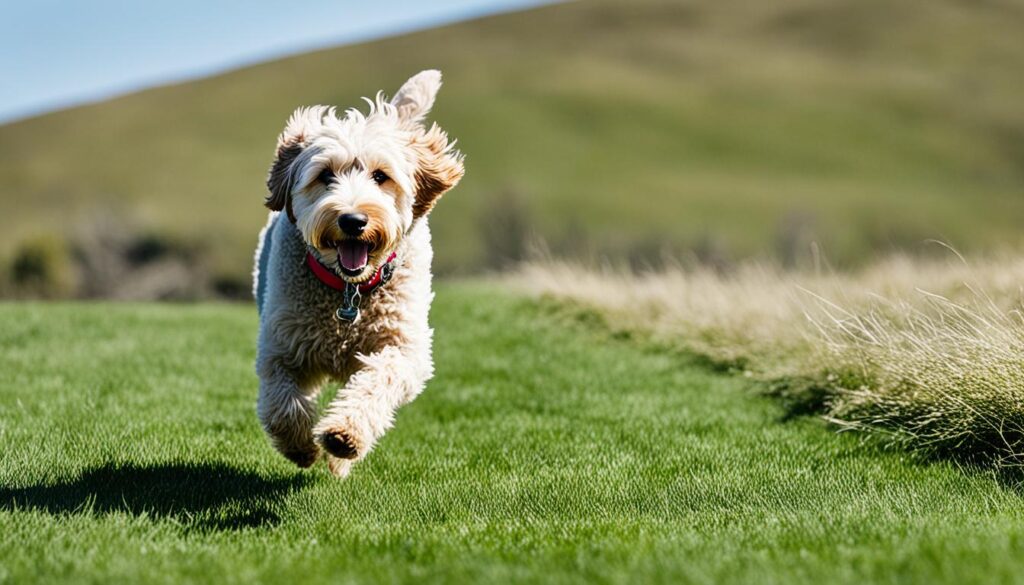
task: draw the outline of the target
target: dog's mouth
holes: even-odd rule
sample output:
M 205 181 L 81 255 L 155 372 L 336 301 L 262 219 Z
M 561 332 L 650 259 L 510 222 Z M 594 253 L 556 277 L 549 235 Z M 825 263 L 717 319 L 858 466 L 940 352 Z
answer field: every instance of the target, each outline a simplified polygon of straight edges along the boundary
M 371 246 L 368 242 L 352 239 L 346 239 L 336 243 L 336 247 L 339 267 L 343 274 L 350 277 L 355 277 L 360 275 L 368 264 Z

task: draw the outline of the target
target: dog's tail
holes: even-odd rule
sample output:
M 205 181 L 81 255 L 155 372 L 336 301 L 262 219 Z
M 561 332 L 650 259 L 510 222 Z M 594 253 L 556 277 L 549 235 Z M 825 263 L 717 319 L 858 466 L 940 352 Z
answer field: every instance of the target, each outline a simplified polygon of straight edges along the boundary
M 279 212 L 270 212 L 267 223 L 260 233 L 255 254 L 253 274 L 253 294 L 256 302 L 258 313 L 262 314 L 264 300 L 266 293 L 267 270 L 271 253 L 273 231 Z

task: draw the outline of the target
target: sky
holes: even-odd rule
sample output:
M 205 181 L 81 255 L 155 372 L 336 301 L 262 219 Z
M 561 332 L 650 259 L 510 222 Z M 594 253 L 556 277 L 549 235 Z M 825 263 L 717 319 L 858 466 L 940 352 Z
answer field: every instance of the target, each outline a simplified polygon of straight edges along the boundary
M 544 4 L 552 0 L 334 0 L 246 0 L 182 0 L 160 1 L 138 0 L 0 0 L 0 123 L 161 84 L 200 77 L 281 56 L 339 44 L 348 44 L 489 14 Z

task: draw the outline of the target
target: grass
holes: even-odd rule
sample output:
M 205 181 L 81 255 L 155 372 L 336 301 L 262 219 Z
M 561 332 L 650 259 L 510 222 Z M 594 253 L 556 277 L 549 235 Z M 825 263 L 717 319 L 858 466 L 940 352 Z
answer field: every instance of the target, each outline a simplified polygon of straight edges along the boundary
M 894 258 L 856 274 L 792 272 L 754 264 L 728 275 L 706 269 L 676 269 L 640 274 L 610 270 L 589 270 L 578 265 L 547 261 L 525 266 L 507 282 L 527 292 L 571 302 L 596 310 L 616 328 L 639 332 L 769 383 L 794 412 L 816 412 L 844 428 L 877 431 L 920 452 L 993 467 L 1016 475 L 1024 458 L 1024 329 L 1022 320 L 1024 264 L 1014 255 L 969 262 L 952 253 L 952 261 Z
M 529 216 L 523 223 L 566 251 L 641 255 L 661 247 L 704 250 L 708 255 L 742 259 L 787 246 L 801 253 L 806 239 L 816 238 L 840 264 L 863 263 L 869 251 L 917 247 L 925 238 L 940 238 L 968 251 L 1021 241 L 1024 134 L 1024 82 L 1018 73 L 1024 66 L 1024 14 L 1018 2 L 963 2 L 952 0 L 863 1 L 742 3 L 610 0 L 566 3 L 275 61 L 203 80 L 165 87 L 0 127 L 0 198 L 8 204 L 0 218 L 0 256 L 36 232 L 65 235 L 84 218 L 104 213 L 207 246 L 212 271 L 246 280 L 256 232 L 263 223 L 264 180 L 276 135 L 295 106 L 319 103 L 358 105 L 358 96 L 394 89 L 411 73 L 430 66 L 443 69 L 447 78 L 434 115 L 467 153 L 467 177 L 434 218 L 438 266 L 443 271 L 472 270 L 494 262 L 481 237 L 482 214 L 492 213 L 509 190 L 519 192 Z
M 301 580 L 305 583 L 461 581 L 549 582 L 970 583 L 1016 582 L 1024 565 L 1024 504 L 1019 493 L 986 473 L 966 472 L 946 463 L 925 463 L 851 434 L 836 435 L 814 418 L 779 422 L 785 412 L 774 402 L 753 396 L 747 379 L 717 373 L 674 349 L 617 335 L 593 323 L 594 314 L 516 298 L 490 283 L 442 286 L 435 307 L 437 375 L 424 395 L 401 412 L 397 426 L 345 482 L 336 482 L 322 469 L 301 473 L 272 452 L 255 423 L 253 358 L 256 315 L 249 305 L 0 304 L 0 445 L 0 582 L 194 582 L 245 583 Z
M 1009 311 L 979 291 L 971 302 L 958 302 L 936 294 L 923 293 L 918 303 L 877 301 L 869 308 L 851 311 L 831 303 L 819 302 L 825 317 L 815 321 L 828 353 L 837 359 L 827 367 L 833 372 L 852 372 L 855 383 L 836 378 L 827 416 L 836 423 L 852 427 L 887 430 L 914 447 L 976 463 L 984 463 L 1016 471 L 1024 461 L 1024 324 L 1019 295 Z

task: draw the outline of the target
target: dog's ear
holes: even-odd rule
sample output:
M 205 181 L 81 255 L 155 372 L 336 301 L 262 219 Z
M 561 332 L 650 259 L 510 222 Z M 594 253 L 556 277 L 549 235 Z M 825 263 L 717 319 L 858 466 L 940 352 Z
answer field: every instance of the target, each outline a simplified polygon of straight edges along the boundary
M 418 219 L 428 214 L 441 196 L 456 185 L 464 174 L 464 157 L 459 151 L 454 149 L 454 143 L 450 144 L 446 133 L 435 124 L 428 130 L 422 130 L 414 134 L 411 145 L 417 156 L 417 168 L 414 174 L 415 194 L 413 209 L 414 218 Z
M 276 157 L 270 169 L 267 180 L 267 185 L 269 193 L 265 200 L 265 206 L 274 211 L 286 210 L 290 220 L 294 223 L 295 218 L 291 203 L 291 192 L 293 180 L 292 164 L 303 148 L 299 142 L 278 148 Z
M 274 211 L 285 210 L 294 224 L 295 219 L 291 204 L 291 192 L 294 180 L 293 163 L 305 147 L 306 135 L 313 125 L 320 123 L 324 115 L 328 114 L 331 110 L 323 106 L 316 106 L 309 108 L 299 108 L 291 115 L 278 139 L 275 159 L 268 174 L 267 183 L 269 194 L 265 200 L 265 206 Z
M 397 110 L 401 119 L 413 122 L 419 122 L 429 113 L 442 82 L 440 70 L 425 70 L 415 75 L 405 82 L 390 102 Z

